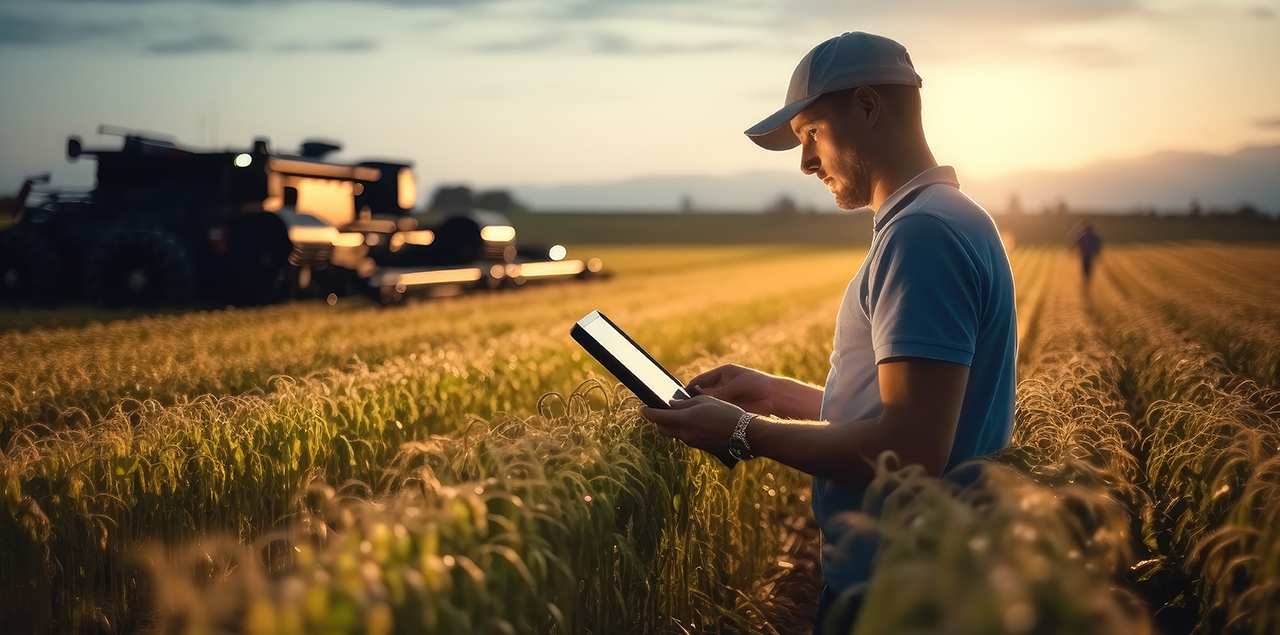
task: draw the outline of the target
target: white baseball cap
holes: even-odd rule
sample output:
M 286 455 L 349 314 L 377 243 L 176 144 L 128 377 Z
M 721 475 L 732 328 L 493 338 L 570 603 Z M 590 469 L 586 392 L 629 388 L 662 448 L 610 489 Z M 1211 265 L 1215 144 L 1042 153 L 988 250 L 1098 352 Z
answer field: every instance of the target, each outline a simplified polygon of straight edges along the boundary
M 860 32 L 848 32 L 819 44 L 803 57 L 792 75 L 786 96 L 785 106 L 744 132 L 754 143 L 768 150 L 788 150 L 800 144 L 789 124 L 790 120 L 825 93 L 866 85 L 895 84 L 922 86 L 922 80 L 915 71 L 905 47 L 893 40 L 881 36 Z

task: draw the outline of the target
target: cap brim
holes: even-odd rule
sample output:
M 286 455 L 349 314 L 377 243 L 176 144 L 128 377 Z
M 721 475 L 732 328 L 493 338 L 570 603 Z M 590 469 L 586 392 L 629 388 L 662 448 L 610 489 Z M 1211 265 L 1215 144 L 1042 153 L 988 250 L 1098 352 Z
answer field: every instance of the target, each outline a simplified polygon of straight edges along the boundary
M 821 96 L 816 95 L 792 103 L 785 106 L 759 123 L 744 132 L 755 143 L 764 149 L 776 151 L 789 150 L 799 145 L 799 141 L 790 126 L 789 121 Z

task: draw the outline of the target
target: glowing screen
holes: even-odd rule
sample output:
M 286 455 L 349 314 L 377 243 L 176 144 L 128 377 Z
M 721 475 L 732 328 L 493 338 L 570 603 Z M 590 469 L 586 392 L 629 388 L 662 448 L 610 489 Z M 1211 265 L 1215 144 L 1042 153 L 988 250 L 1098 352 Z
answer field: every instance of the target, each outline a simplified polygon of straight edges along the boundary
M 611 324 L 601 316 L 596 310 L 577 323 L 604 348 L 660 398 L 666 401 L 677 398 L 683 399 L 689 397 L 682 386 L 653 361 L 637 346 L 629 340 Z

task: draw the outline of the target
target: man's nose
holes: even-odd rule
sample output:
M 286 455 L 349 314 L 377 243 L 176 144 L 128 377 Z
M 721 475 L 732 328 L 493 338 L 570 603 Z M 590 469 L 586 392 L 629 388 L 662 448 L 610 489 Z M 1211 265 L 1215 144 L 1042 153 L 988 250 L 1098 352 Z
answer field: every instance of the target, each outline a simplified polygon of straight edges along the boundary
M 816 154 L 806 148 L 802 150 L 800 170 L 806 175 L 816 174 L 821 166 L 821 162 Z
M 802 142 L 801 147 L 801 163 L 800 168 L 803 174 L 808 175 L 815 174 L 821 166 L 819 159 L 811 144 Z

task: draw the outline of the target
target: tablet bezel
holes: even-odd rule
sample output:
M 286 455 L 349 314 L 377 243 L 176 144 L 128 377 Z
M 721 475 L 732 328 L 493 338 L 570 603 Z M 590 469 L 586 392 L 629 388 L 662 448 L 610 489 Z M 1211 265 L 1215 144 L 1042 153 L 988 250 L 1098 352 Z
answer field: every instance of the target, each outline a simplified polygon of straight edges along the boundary
M 683 394 L 674 398 L 690 398 L 692 395 L 684 383 L 662 365 L 603 313 L 597 310 L 589 314 L 574 324 L 569 334 L 594 358 L 647 405 L 651 407 L 665 409 L 671 406 L 653 391 L 629 368 L 616 357 L 590 333 L 582 326 L 582 322 L 593 315 L 602 320 L 634 347 L 651 363 L 678 386 Z

